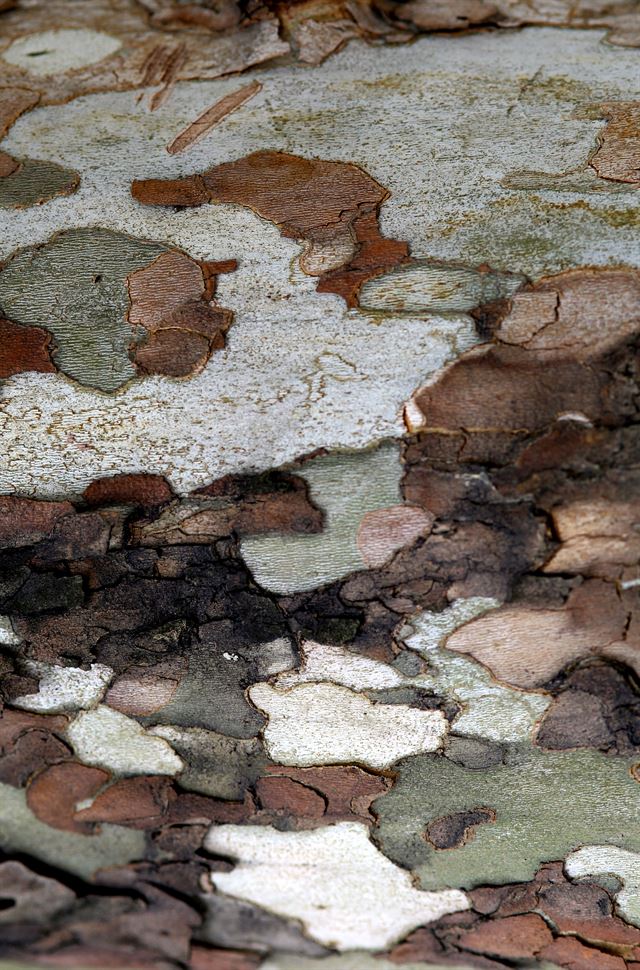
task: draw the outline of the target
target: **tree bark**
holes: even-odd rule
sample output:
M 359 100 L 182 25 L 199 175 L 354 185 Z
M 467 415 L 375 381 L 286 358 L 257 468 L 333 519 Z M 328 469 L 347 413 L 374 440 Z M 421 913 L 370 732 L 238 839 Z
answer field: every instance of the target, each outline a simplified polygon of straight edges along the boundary
M 148 970 L 342 970 L 533 967 L 611 970 L 640 969 L 640 610 L 639 332 L 640 14 L 637 3 L 551 0 L 345 0 L 178 2 L 174 0 L 10 0 L 0 5 L 0 862 L 0 966 L 138 968 Z

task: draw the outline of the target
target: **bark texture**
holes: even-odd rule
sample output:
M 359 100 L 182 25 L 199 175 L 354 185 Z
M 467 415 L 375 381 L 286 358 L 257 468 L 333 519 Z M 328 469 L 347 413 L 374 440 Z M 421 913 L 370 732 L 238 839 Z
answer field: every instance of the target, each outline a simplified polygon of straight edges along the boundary
M 636 2 L 540 0 L 313 0 L 276 4 L 263 0 L 50 0 L 5 0 L 0 13 L 0 966 L 172 970 L 507 970 L 640 970 L 640 209 L 640 11 Z

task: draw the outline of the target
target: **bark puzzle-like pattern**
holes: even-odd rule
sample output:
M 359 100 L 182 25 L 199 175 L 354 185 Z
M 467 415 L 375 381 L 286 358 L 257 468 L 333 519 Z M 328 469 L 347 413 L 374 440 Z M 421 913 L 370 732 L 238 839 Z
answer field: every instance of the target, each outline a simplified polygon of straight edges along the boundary
M 636 2 L 345 0 L 179 2 L 172 0 L 11 0 L 0 4 L 0 853 L 0 966 L 160 970 L 493 970 L 639 970 L 640 966 L 640 263 L 638 202 L 640 13 Z

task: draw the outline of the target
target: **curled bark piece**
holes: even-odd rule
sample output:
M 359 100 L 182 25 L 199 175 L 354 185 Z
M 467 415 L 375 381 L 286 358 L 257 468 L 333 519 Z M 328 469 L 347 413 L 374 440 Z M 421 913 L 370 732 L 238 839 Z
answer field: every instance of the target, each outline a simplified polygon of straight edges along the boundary
M 260 82 L 253 81 L 237 90 L 223 97 L 191 123 L 173 140 L 167 148 L 168 154 L 176 154 L 185 150 L 205 136 L 212 128 L 230 114 L 237 110 L 261 90 L 262 86 Z

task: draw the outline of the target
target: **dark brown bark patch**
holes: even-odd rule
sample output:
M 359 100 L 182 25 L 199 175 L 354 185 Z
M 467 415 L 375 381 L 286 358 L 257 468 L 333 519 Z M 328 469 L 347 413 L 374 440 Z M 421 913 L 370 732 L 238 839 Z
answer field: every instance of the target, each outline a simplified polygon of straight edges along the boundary
M 469 811 L 461 812 L 435 820 L 428 825 L 425 831 L 425 838 L 438 850 L 444 850 L 456 848 L 466 843 L 473 838 L 476 827 L 495 821 L 495 813 L 492 809 L 484 808 L 479 808 Z

